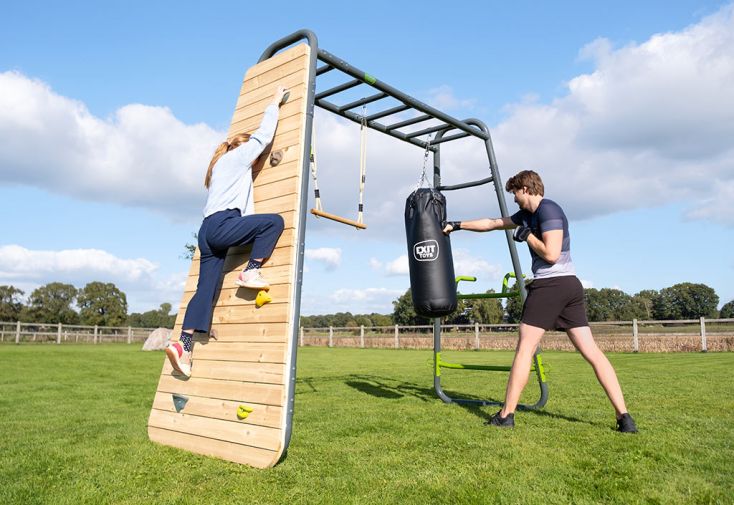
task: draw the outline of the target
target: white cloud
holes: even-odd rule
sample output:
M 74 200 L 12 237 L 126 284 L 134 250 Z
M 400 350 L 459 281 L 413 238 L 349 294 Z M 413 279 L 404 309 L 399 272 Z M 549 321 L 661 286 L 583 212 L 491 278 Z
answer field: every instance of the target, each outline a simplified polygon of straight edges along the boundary
M 584 279 L 580 279 L 581 284 L 584 289 L 588 289 L 593 288 L 593 282 L 589 280 Z
M 120 280 L 137 281 L 150 276 L 158 269 L 157 265 L 143 258 L 133 259 L 120 259 L 105 251 L 92 249 L 84 249 L 53 251 L 33 251 L 17 245 L 0 246 L 0 278 L 44 279 L 51 275 L 74 276 L 81 274 L 111 276 Z
M 445 110 L 466 109 L 474 107 L 477 103 L 477 99 L 463 99 L 456 96 L 451 86 L 445 85 L 440 86 L 429 90 L 429 103 L 440 110 Z
M 383 262 L 373 257 L 374 258 L 370 258 L 369 263 L 370 268 L 373 270 L 378 271 L 382 270 L 383 266 Z
M 491 263 L 483 259 L 472 256 L 469 251 L 462 249 L 453 249 L 452 254 L 454 262 L 454 267 L 456 275 L 460 275 L 473 276 L 477 277 L 481 280 L 497 280 L 502 278 L 503 276 L 500 266 Z
M 127 295 L 130 312 L 155 309 L 163 302 L 170 302 L 176 311 L 182 295 L 187 274 L 184 272 L 160 276 L 158 265 L 144 258 L 126 259 L 117 257 L 105 251 L 93 249 L 79 249 L 54 251 L 46 250 L 32 250 L 16 245 L 0 246 L 0 284 L 9 284 L 21 289 L 28 295 L 35 289 L 50 282 L 60 282 L 69 283 L 80 289 L 91 281 L 112 282 Z
M 203 124 L 187 125 L 178 120 L 168 108 L 133 104 L 119 108 L 111 118 L 96 118 L 83 103 L 57 94 L 47 84 L 14 71 L 0 72 L 0 183 L 29 185 L 81 199 L 112 202 L 163 211 L 175 219 L 182 214 L 191 215 L 204 203 L 203 174 L 214 147 L 225 135 Z
M 409 265 L 407 253 L 406 255 L 402 255 L 390 262 L 385 265 L 386 271 L 389 275 L 409 275 Z
M 655 35 L 645 42 L 614 49 L 609 41 L 602 39 L 594 41 L 581 50 L 581 56 L 594 60 L 595 71 L 571 79 L 568 84 L 568 94 L 548 104 L 518 104 L 509 108 L 510 117 L 495 130 L 496 148 L 505 175 L 523 169 L 537 169 L 543 177 L 550 197 L 562 201 L 572 217 L 582 218 L 628 209 L 681 202 L 690 206 L 689 216 L 734 225 L 734 214 L 718 211 L 730 208 L 730 187 L 734 178 L 734 107 L 734 9 L 729 6 L 680 32 Z
M 325 248 L 307 249 L 305 251 L 306 260 L 323 262 L 328 270 L 333 270 L 340 265 L 341 261 L 342 250 L 339 248 Z
M 367 288 L 363 289 L 337 289 L 330 297 L 333 302 L 358 302 L 360 303 L 378 300 L 382 301 L 386 299 L 390 301 L 403 294 L 403 291 L 384 288 Z
M 565 94 L 548 103 L 540 103 L 532 94 L 507 108 L 507 119 L 492 128 L 498 162 L 504 179 L 522 169 L 538 169 L 546 182 L 549 197 L 560 201 L 571 218 L 582 219 L 629 209 L 679 203 L 688 208 L 687 217 L 734 225 L 734 212 L 729 212 L 734 174 L 734 85 L 734 7 L 730 5 L 684 30 L 654 35 L 649 40 L 616 48 L 606 39 L 595 39 L 579 51 L 580 57 L 592 60 L 593 71 L 569 79 Z M 77 198 L 117 203 L 162 211 L 174 219 L 197 215 L 205 195 L 201 179 L 213 147 L 225 135 L 203 124 L 187 125 L 176 118 L 168 108 L 133 104 L 122 107 L 109 118 L 96 118 L 83 103 L 57 94 L 46 84 L 13 71 L 0 74 L 0 183 L 30 185 Z M 374 131 L 368 131 L 365 218 L 369 234 L 396 239 L 403 236 L 402 215 L 405 199 L 415 185 L 423 163 L 422 150 Z M 359 126 L 318 109 L 316 115 L 319 180 L 325 211 L 355 219 L 359 193 Z M 442 146 L 442 180 L 449 185 L 488 176 L 486 153 L 480 141 L 466 139 Z M 498 214 L 496 199 L 490 186 L 447 193 L 449 217 L 471 218 Z M 429 101 L 446 110 L 475 108 L 475 100 L 459 97 L 446 85 L 429 90 Z M 309 218 L 308 226 L 344 234 L 357 233 L 345 225 Z

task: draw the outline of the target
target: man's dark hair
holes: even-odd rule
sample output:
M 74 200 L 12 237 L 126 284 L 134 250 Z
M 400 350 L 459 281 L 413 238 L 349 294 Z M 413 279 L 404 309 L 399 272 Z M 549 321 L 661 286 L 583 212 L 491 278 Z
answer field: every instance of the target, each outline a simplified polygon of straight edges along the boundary
M 544 196 L 544 185 L 539 175 L 535 172 L 531 170 L 524 170 L 508 179 L 505 186 L 506 191 L 510 192 L 519 191 L 524 187 L 527 188 L 529 194 Z

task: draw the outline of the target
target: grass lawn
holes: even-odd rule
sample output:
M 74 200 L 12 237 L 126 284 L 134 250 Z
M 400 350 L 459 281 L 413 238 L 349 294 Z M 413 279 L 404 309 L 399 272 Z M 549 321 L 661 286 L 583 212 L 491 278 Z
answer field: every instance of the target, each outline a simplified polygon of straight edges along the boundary
M 516 430 L 499 430 L 482 424 L 497 408 L 468 408 L 440 403 L 432 391 L 431 351 L 300 348 L 294 431 L 287 457 L 274 469 L 258 470 L 157 445 L 147 439 L 146 424 L 164 356 L 162 352 L 140 352 L 139 346 L 117 345 L 0 345 L 0 504 L 163 504 L 167 503 L 256 504 L 327 503 L 341 504 L 564 503 L 734 503 L 734 354 L 609 354 L 641 432 L 637 436 L 615 433 L 613 412 L 591 370 L 577 353 L 546 352 L 543 356 L 549 368 L 550 401 L 541 412 L 516 414 Z M 503 395 L 506 372 L 445 371 L 443 388 L 459 397 L 499 398 Z M 512 354 L 507 352 L 444 352 L 448 361 L 509 364 Z M 538 391 L 531 381 L 523 400 L 533 402 Z

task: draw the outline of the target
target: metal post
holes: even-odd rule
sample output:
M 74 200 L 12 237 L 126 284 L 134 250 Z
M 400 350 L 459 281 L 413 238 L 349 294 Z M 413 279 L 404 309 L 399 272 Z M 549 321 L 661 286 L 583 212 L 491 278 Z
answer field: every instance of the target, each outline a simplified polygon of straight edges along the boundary
M 329 332 L 328 343 L 328 347 L 333 347 L 333 327 L 331 326 L 329 326 Z
M 397 349 L 399 348 L 399 327 L 396 323 L 395 327 L 394 336 L 394 348 Z
M 364 325 L 361 325 L 360 328 L 360 347 L 363 348 L 364 348 Z
M 62 323 L 59 322 L 58 324 L 57 337 L 56 343 L 59 344 L 61 343 Z
M 476 350 L 480 350 L 479 330 L 479 323 L 475 321 L 475 348 Z
M 99 326 L 95 325 L 94 330 L 93 343 L 96 344 L 97 344 L 98 336 L 98 327 Z
M 129 325 L 128 328 L 128 334 L 127 343 L 130 344 L 132 343 L 132 329 Z
M 299 342 L 301 347 L 303 347 L 304 343 L 304 331 L 302 325 L 299 329 Z
M 706 333 L 705 322 L 704 317 L 700 317 L 700 321 L 701 341 L 701 351 L 703 352 L 707 352 L 707 342 Z
M 15 344 L 19 344 L 20 340 L 21 324 L 19 320 L 17 323 L 16 330 Z
M 638 351 L 639 353 L 639 345 L 638 328 L 637 319 L 633 319 L 633 352 L 637 353 Z

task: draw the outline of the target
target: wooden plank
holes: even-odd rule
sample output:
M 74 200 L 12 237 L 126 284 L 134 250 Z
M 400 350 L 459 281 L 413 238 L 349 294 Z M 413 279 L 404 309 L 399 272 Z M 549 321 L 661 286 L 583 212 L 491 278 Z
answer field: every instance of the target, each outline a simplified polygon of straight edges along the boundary
M 275 323 L 263 323 L 213 324 L 209 334 L 203 333 L 195 333 L 194 338 L 194 342 L 207 343 L 212 339 L 219 342 L 282 343 L 288 342 L 290 338 L 289 325 L 287 322 L 279 322 Z M 178 321 L 175 325 L 172 331 L 172 341 L 178 341 L 182 328 L 182 322 Z
M 239 406 L 244 404 L 240 402 L 193 396 L 189 396 L 182 412 L 194 415 L 225 420 L 232 420 L 237 419 L 236 413 Z M 279 428 L 284 410 L 280 407 L 255 404 L 246 404 L 254 409 L 245 420 L 237 420 L 244 424 L 250 424 L 275 428 Z M 168 393 L 157 392 L 153 404 L 154 409 L 172 412 L 176 412 L 175 406 L 173 402 L 172 394 Z
M 217 440 L 148 426 L 148 436 L 152 441 L 202 455 L 214 457 L 233 462 L 248 465 L 257 468 L 267 468 L 276 464 L 281 455 L 281 451 L 271 451 Z
M 181 432 L 254 447 L 276 451 L 280 448 L 280 429 L 246 424 L 235 421 L 223 420 L 167 411 L 152 409 L 149 421 L 150 426 L 168 430 Z
M 273 384 L 284 384 L 283 369 L 282 364 L 278 363 L 246 363 L 215 360 L 206 360 L 198 356 L 193 365 L 196 367 L 196 377 L 212 379 L 245 381 L 250 382 Z M 169 361 L 167 359 L 164 363 L 163 374 L 172 375 L 173 369 Z
M 249 258 L 252 246 L 231 248 L 225 261 L 221 287 L 217 295 L 210 335 L 195 334 L 192 375 L 187 381 L 173 374 L 169 362 L 164 362 L 149 422 L 149 435 L 152 440 L 191 451 L 258 467 L 273 466 L 285 449 L 288 391 L 293 371 L 290 361 L 293 344 L 294 308 L 290 305 L 295 291 L 297 248 L 296 228 L 305 216 L 299 216 L 301 195 L 303 144 L 305 134 L 309 47 L 301 43 L 250 69 L 245 76 L 230 126 L 230 134 L 258 128 L 265 108 L 270 103 L 277 81 L 291 90 L 289 101 L 280 109 L 278 127 L 272 145 L 253 165 L 255 213 L 279 213 L 285 219 L 285 228 L 272 256 L 264 266 L 263 273 L 272 285 L 273 302 L 258 309 L 254 303 L 256 291 L 235 287 L 234 281 Z M 200 252 L 196 251 L 189 272 L 174 331 L 174 340 L 179 335 L 186 308 L 197 285 L 200 263 Z M 246 420 L 235 419 L 238 404 L 247 404 L 255 409 Z M 173 392 L 190 398 L 181 412 L 176 412 L 172 397 Z M 279 166 L 269 166 L 270 150 L 281 150 L 284 155 Z
M 284 386 L 280 385 L 253 383 L 238 381 L 217 380 L 192 377 L 187 380 L 183 380 L 162 374 L 158 388 L 159 392 L 189 396 L 193 395 L 215 399 L 220 399 L 249 404 L 259 404 L 283 407 Z

